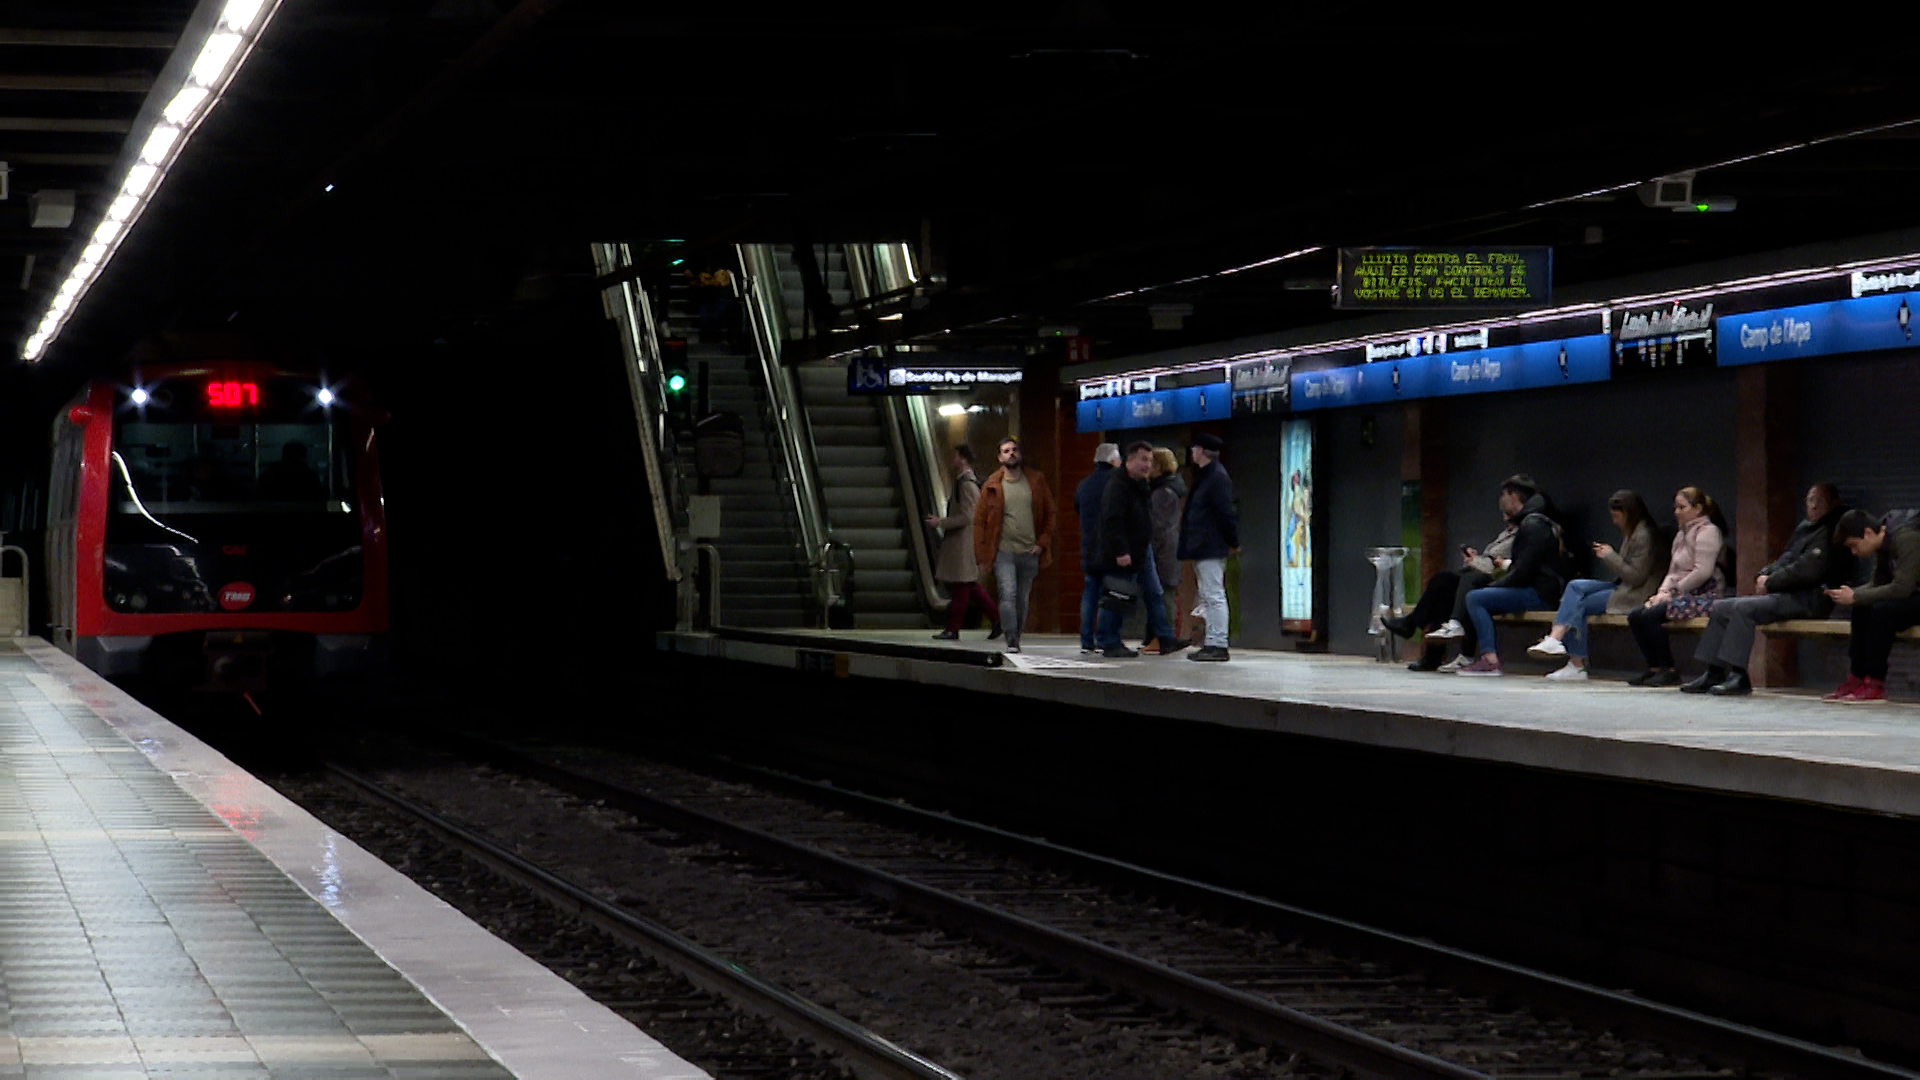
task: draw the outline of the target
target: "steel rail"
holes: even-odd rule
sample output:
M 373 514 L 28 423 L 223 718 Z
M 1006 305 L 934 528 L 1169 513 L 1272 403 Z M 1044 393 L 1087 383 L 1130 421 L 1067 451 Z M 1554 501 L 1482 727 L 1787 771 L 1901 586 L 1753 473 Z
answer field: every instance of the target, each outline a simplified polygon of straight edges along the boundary
M 838 1014 L 766 980 L 658 924 L 635 915 L 596 896 L 583 887 L 538 866 L 474 832 L 352 770 L 329 763 L 327 771 L 382 804 L 424 824 L 496 872 L 532 890 L 542 898 L 641 951 L 700 988 L 734 1002 L 791 1032 L 840 1055 L 865 1080 L 964 1080 L 957 1074 L 880 1036 Z
M 997 849 L 1190 908 L 1214 918 L 1282 928 L 1485 993 L 1507 995 L 1611 1026 L 1622 1032 L 1684 1044 L 1703 1051 L 1817 1080 L 1920 1080 L 1920 1072 L 1691 1010 L 1615 991 L 1462 950 L 1083 851 L 1033 837 L 732 760 L 696 755 L 705 766 L 819 802 L 855 811 L 883 821 Z
M 518 769 L 524 761 L 531 776 L 560 780 L 570 790 L 675 829 L 703 835 L 744 853 L 784 864 L 821 881 L 930 920 L 948 930 L 995 942 L 1117 990 L 1129 992 L 1157 1005 L 1207 1018 L 1224 1029 L 1259 1043 L 1285 1046 L 1346 1067 L 1367 1076 L 1407 1080 L 1436 1077 L 1451 1080 L 1485 1080 L 1485 1074 L 1139 956 L 966 898 L 665 800 L 575 774 L 505 750 L 495 762 Z
M 1713 1055 L 1735 1059 L 1759 1069 L 1773 1068 L 1812 1080 L 1920 1080 L 1920 1072 L 1705 1014 L 1614 991 L 1469 952 L 1060 845 L 1040 839 L 741 762 L 682 752 L 678 756 L 698 758 L 700 766 L 893 824 L 988 847 L 1095 879 L 1228 922 L 1245 922 L 1303 936 L 1480 992 L 1509 997 L 1634 1035 L 1677 1043 Z M 475 736 L 440 731 L 504 766 L 595 797 L 622 789 L 532 757 L 526 752 Z

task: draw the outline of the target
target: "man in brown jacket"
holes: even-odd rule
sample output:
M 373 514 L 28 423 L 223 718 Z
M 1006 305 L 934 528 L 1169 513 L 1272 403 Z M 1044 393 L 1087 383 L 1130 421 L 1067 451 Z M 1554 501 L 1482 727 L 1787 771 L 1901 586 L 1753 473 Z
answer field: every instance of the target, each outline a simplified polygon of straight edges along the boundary
M 1032 586 L 1039 570 L 1051 564 L 1055 510 L 1053 497 L 1042 473 L 1023 468 L 1019 439 L 1010 436 L 999 443 L 998 456 L 1001 467 L 984 484 L 975 508 L 973 536 L 975 559 L 982 573 L 992 570 L 999 588 L 1001 625 L 1006 633 L 1007 651 L 1018 654 Z
M 955 476 L 953 492 L 947 504 L 947 516 L 925 515 L 924 524 L 944 530 L 934 567 L 936 580 L 947 586 L 950 598 L 948 619 L 944 631 L 933 636 L 940 640 L 957 640 L 971 607 L 978 605 L 985 611 L 992 626 L 989 641 L 1001 634 L 999 612 L 995 601 L 979 584 L 979 571 L 972 552 L 974 513 L 981 487 L 973 470 L 974 454 L 969 446 L 963 444 L 954 448 L 949 464 Z

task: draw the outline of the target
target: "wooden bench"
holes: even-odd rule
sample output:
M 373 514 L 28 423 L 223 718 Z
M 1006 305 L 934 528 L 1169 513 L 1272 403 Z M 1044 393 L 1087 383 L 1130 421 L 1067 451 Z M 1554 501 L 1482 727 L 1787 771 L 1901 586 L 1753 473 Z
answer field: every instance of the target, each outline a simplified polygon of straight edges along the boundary
M 1844 638 L 1850 635 L 1850 621 L 1844 618 L 1784 620 L 1760 625 L 1759 630 L 1773 635 L 1827 638 Z M 1549 626 L 1553 623 L 1555 612 L 1537 610 L 1494 616 L 1496 624 L 1536 624 Z M 1600 614 L 1588 617 L 1591 626 L 1626 628 L 1628 618 L 1622 615 Z M 1670 631 L 1703 630 L 1708 619 L 1702 618 L 1672 621 L 1666 624 Z M 1903 631 L 1896 636 L 1899 640 L 1920 641 L 1920 625 Z

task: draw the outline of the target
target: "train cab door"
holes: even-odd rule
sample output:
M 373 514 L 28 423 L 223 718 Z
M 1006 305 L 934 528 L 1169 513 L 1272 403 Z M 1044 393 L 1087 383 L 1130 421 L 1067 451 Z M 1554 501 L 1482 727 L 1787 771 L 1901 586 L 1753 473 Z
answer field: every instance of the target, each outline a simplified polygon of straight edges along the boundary
M 83 455 L 86 427 L 72 421 L 64 408 L 54 421 L 52 462 L 48 494 L 48 517 L 46 529 L 46 571 L 41 577 L 47 583 L 49 636 L 56 646 L 73 653 L 77 602 L 77 530 Z M 71 404 L 84 402 L 84 395 Z

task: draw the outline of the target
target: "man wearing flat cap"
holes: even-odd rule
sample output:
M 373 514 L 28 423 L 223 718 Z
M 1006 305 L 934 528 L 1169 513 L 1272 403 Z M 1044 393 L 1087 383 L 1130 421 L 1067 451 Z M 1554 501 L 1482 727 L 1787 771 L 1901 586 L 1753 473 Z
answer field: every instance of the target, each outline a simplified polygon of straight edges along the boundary
M 1219 437 L 1204 432 L 1191 439 L 1190 459 L 1196 468 L 1194 483 L 1183 513 L 1177 557 L 1194 561 L 1199 597 L 1206 621 L 1205 646 L 1190 655 L 1191 661 L 1222 662 L 1229 660 L 1228 643 L 1229 612 L 1225 586 L 1225 566 L 1228 555 L 1239 550 L 1238 524 L 1231 479 L 1218 459 L 1225 445 Z

